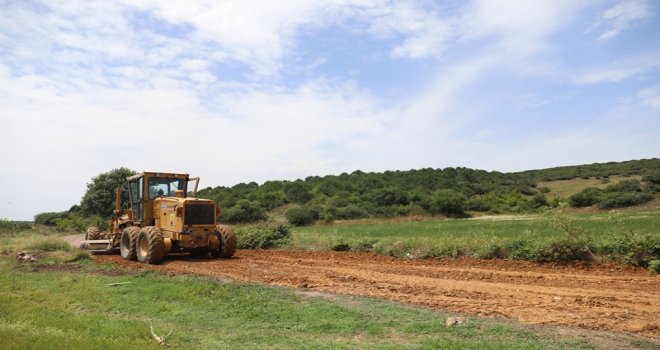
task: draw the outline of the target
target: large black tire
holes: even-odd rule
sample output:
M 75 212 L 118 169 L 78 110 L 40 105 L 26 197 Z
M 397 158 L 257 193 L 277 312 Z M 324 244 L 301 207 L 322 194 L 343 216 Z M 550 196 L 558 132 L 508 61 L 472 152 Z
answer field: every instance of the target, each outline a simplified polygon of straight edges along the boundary
M 150 226 L 141 229 L 137 240 L 137 259 L 141 262 L 151 264 L 159 264 L 164 259 L 165 251 L 163 236 L 158 227 Z
M 211 253 L 214 258 L 231 258 L 234 254 L 236 250 L 237 244 L 237 240 L 235 235 L 233 231 L 229 226 L 223 225 L 217 225 L 215 228 L 215 233 L 219 240 L 221 244 L 219 249 L 215 249 L 211 250 Z
M 101 236 L 100 231 L 97 227 L 89 227 L 86 232 L 85 240 L 93 240 L 100 239 Z
M 120 245 L 120 253 L 123 259 L 135 261 L 137 260 L 136 250 L 136 246 L 138 235 L 140 231 L 140 228 L 135 226 L 131 226 L 124 229 L 121 236 Z

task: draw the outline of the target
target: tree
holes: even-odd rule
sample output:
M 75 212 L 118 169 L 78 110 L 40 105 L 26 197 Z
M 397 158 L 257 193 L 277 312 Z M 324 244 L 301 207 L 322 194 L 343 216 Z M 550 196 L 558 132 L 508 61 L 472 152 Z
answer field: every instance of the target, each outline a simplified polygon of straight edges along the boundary
M 304 206 L 294 206 L 287 211 L 285 215 L 289 223 L 296 226 L 304 226 L 313 224 L 319 217 L 319 213 L 312 208 Z
M 465 196 L 461 193 L 450 189 L 445 189 L 434 192 L 433 199 L 437 212 L 452 216 L 458 216 L 460 217 L 465 215 L 464 211 L 466 207 L 467 203 Z
M 265 210 L 258 201 L 252 201 L 245 199 L 241 199 L 237 201 L 236 205 L 224 211 L 220 220 L 230 223 L 237 223 L 242 222 L 244 223 L 261 221 L 267 219 L 267 214 Z
M 80 208 L 83 214 L 88 216 L 95 215 L 106 217 L 111 216 L 115 206 L 115 192 L 117 187 L 122 187 L 122 194 L 121 199 L 123 208 L 129 208 L 129 202 L 127 183 L 126 178 L 137 173 L 125 167 L 121 167 L 99 175 L 93 178 L 87 185 L 87 189 L 81 201 Z
M 303 204 L 309 201 L 314 197 L 308 185 L 304 181 L 298 180 L 288 185 L 285 191 L 288 201 L 294 203 Z

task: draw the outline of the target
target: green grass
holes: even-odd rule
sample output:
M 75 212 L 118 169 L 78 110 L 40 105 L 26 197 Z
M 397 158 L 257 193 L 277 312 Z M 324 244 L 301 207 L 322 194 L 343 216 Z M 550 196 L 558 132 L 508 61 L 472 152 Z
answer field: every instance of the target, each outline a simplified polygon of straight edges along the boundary
M 542 181 L 537 184 L 537 188 L 546 187 L 550 189 L 548 196 L 551 199 L 556 197 L 563 198 L 567 198 L 579 192 L 588 187 L 594 187 L 603 189 L 609 185 L 617 183 L 626 180 L 641 180 L 642 177 L 638 175 L 626 177 L 620 176 L 611 176 L 608 180 L 594 178 L 584 179 L 578 178 L 567 180 Z
M 166 342 L 173 348 L 217 349 L 222 348 L 263 349 L 420 349 L 429 348 L 496 349 L 592 349 L 585 341 L 572 338 L 553 338 L 541 337 L 510 322 L 470 318 L 464 326 L 447 328 L 443 325 L 448 314 L 425 309 L 401 306 L 390 302 L 339 296 L 329 298 L 300 296 L 291 290 L 225 282 L 206 278 L 185 276 L 164 276 L 149 272 L 120 276 L 107 276 L 92 272 L 91 264 L 80 272 L 32 272 L 26 268 L 14 268 L 14 262 L 5 257 L 0 259 L 0 343 L 3 349 L 88 349 L 93 348 L 138 349 L 161 348 L 151 337 L 149 327 L 151 321 L 160 336 L 174 330 Z M 116 282 L 132 282 L 113 287 L 107 285 Z
M 172 349 L 233 349 L 430 349 L 445 348 L 476 349 L 593 349 L 589 338 L 558 335 L 551 329 L 518 325 L 513 321 L 467 317 L 467 322 L 460 326 L 448 328 L 444 325 L 449 313 L 365 298 L 320 294 L 316 296 L 303 295 L 292 289 L 268 287 L 193 276 L 166 276 L 146 270 L 138 271 L 123 270 L 111 265 L 95 265 L 84 259 L 76 264 L 65 263 L 80 255 L 78 250 L 44 242 L 53 239 L 37 231 L 31 231 L 0 240 L 0 294 L 0 344 L 2 349 L 91 349 L 102 348 L 125 349 L 162 349 L 151 336 L 149 329 L 152 323 L 157 334 L 164 335 L 173 330 L 167 342 Z M 12 253 L 23 247 L 32 247 L 40 258 L 37 263 L 17 264 Z M 652 349 L 654 344 L 641 338 L 626 338 L 628 342 Z M 126 283 L 115 287 L 110 283 Z
M 653 259 L 660 259 L 660 215 L 659 211 L 635 212 L 614 212 L 599 214 L 568 215 L 555 211 L 542 215 L 497 216 L 468 219 L 434 219 L 412 222 L 399 221 L 359 223 L 348 222 L 335 224 L 295 228 L 290 246 L 302 249 L 324 249 L 369 251 L 406 258 L 447 257 L 503 257 L 542 261 L 551 260 L 551 248 L 564 243 L 585 247 L 602 257 L 643 266 Z M 644 250 L 647 254 L 635 261 L 635 254 Z M 528 256 L 516 250 L 533 250 Z

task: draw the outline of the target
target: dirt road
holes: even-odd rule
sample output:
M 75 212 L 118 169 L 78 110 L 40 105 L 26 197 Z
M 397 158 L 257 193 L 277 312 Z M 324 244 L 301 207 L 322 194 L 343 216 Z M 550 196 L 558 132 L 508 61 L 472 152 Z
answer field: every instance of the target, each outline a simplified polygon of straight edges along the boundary
M 528 323 L 572 326 L 590 329 L 626 331 L 660 340 L 660 276 L 650 274 L 646 270 L 614 265 L 599 265 L 595 267 L 543 265 L 526 262 L 498 260 L 404 260 L 372 254 L 343 252 L 323 252 L 272 250 L 239 250 L 234 258 L 229 260 L 193 259 L 186 256 L 170 256 L 160 265 L 146 267 L 166 273 L 226 277 L 236 280 L 328 292 L 372 297 L 483 316 L 502 316 Z M 100 263 L 111 262 L 132 268 L 145 268 L 143 264 L 123 260 L 117 256 L 96 256 L 94 260 Z

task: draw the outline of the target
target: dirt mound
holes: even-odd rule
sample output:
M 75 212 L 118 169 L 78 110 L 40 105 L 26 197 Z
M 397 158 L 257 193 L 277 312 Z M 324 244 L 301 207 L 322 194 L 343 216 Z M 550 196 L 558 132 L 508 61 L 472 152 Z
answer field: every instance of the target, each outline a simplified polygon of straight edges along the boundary
M 631 332 L 660 340 L 660 277 L 641 269 L 612 265 L 557 265 L 501 260 L 404 260 L 372 254 L 344 252 L 325 252 L 274 250 L 239 250 L 232 260 L 191 259 L 187 256 L 168 256 L 161 265 L 147 267 L 166 273 L 180 273 L 231 278 L 235 280 L 310 289 L 315 291 L 374 297 L 482 316 L 501 316 L 528 323 L 571 326 L 597 330 L 611 330 Z M 95 256 L 95 262 L 112 262 L 132 268 L 145 268 L 143 264 L 123 260 L 118 256 Z

